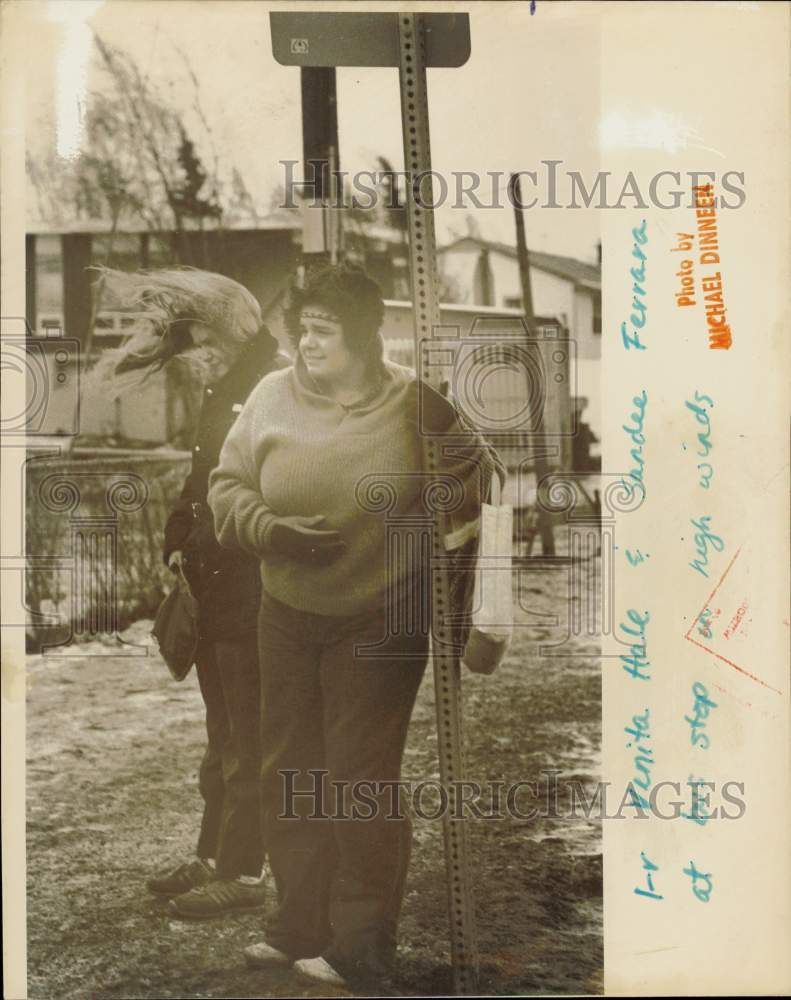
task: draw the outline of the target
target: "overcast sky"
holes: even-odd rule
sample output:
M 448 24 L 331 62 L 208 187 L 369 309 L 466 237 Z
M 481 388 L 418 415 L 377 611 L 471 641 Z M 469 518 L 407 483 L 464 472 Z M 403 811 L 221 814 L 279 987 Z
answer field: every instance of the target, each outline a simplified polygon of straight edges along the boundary
M 129 52 L 178 107 L 188 109 L 192 102 L 192 87 L 173 43 L 186 53 L 199 80 L 202 103 L 222 158 L 239 169 L 253 195 L 266 207 L 273 188 L 284 179 L 278 160 L 301 158 L 299 69 L 279 66 L 272 57 L 268 12 L 272 5 L 248 0 L 53 0 L 29 5 L 36 57 L 28 80 L 27 145 L 33 157 L 58 147 L 57 123 L 78 123 L 81 82 L 89 94 L 97 79 L 89 26 L 105 40 Z M 599 46 L 595 6 L 582 3 L 540 3 L 533 17 L 528 4 L 472 3 L 455 6 L 471 13 L 472 55 L 464 68 L 428 71 L 433 167 L 447 176 L 453 171 L 541 170 L 540 160 L 563 160 L 563 169 L 580 170 L 586 177 L 596 172 L 599 116 Z M 378 154 L 403 167 L 396 69 L 342 69 L 338 71 L 339 124 L 342 167 L 346 170 L 373 169 Z M 526 217 L 530 247 L 594 260 L 598 233 L 595 212 L 565 209 L 530 210 Z M 483 236 L 513 243 L 513 210 L 509 207 L 474 212 Z M 451 230 L 466 231 L 467 209 L 447 209 L 438 214 L 438 234 L 445 239 Z

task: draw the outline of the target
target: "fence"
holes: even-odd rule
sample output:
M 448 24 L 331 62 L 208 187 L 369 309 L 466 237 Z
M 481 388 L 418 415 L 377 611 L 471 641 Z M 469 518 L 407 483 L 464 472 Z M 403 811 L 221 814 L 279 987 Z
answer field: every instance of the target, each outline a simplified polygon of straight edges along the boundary
M 75 642 L 102 637 L 112 638 L 133 621 L 153 615 L 168 586 L 170 575 L 162 561 L 161 548 L 165 521 L 189 468 L 189 454 L 182 452 L 111 452 L 73 453 L 67 457 L 29 457 L 26 467 L 26 595 L 29 648 L 53 647 L 65 654 Z

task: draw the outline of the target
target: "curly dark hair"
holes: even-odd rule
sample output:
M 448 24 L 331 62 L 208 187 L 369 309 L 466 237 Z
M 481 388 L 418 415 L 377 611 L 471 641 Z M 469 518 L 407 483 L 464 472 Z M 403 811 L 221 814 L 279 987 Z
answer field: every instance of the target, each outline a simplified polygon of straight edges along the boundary
M 365 355 L 374 363 L 382 359 L 382 342 L 378 332 L 384 317 L 384 303 L 380 287 L 361 267 L 352 264 L 344 263 L 337 265 L 325 265 L 310 272 L 303 287 L 293 286 L 284 313 L 285 324 L 291 343 L 296 351 L 300 340 L 300 317 L 303 306 L 307 304 L 320 305 L 336 316 L 341 324 L 345 340 L 350 350 Z

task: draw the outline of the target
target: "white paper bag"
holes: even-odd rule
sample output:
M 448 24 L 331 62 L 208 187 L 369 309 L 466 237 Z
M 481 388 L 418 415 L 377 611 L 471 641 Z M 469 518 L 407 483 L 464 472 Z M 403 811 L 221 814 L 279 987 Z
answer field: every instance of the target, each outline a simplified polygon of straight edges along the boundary
M 507 650 L 513 630 L 512 553 L 513 509 L 511 505 L 482 504 L 481 512 L 479 546 L 474 588 L 472 626 L 462 661 L 472 672 L 491 674 L 500 663 Z

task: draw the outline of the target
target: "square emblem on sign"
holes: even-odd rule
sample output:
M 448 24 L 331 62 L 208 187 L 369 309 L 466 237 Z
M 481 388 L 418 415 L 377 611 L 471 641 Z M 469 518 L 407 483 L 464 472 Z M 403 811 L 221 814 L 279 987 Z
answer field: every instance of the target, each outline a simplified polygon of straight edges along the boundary
M 309 52 L 309 42 L 307 38 L 292 38 L 290 44 L 290 53 L 297 55 L 307 55 Z

